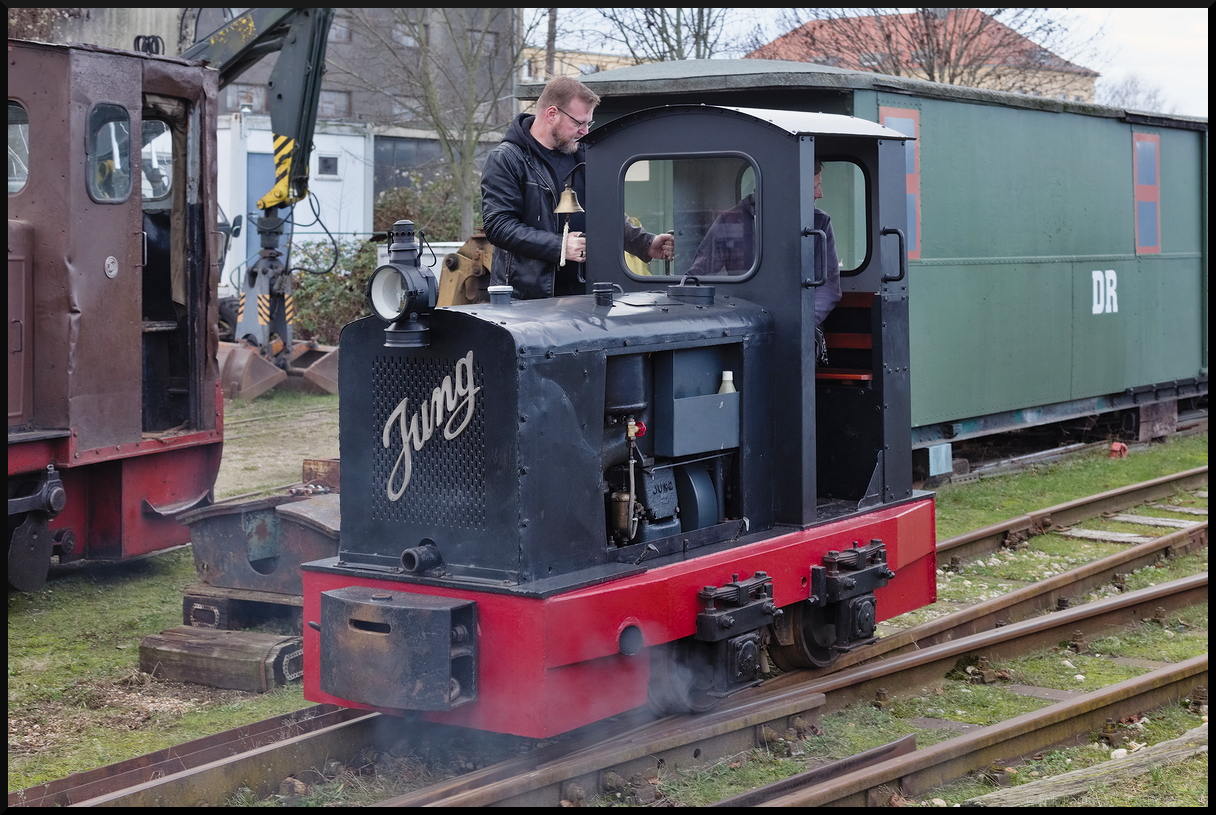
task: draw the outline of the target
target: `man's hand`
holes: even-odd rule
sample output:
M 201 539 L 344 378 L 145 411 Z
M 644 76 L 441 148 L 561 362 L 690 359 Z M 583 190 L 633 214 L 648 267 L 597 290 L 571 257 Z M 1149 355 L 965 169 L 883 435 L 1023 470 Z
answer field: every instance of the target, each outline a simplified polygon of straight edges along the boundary
M 566 252 L 565 256 L 567 261 L 580 262 L 585 262 L 586 258 L 586 241 L 584 233 L 577 231 L 573 231 L 568 234 L 566 245 Z
M 664 233 L 656 236 L 649 249 L 649 254 L 652 259 L 669 260 L 674 259 L 674 236 L 669 233 Z

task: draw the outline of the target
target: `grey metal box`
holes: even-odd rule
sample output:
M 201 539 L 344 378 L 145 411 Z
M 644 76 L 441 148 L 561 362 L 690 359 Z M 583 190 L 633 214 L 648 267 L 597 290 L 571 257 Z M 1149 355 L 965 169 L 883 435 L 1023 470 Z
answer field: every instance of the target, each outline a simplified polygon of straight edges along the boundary
M 721 382 L 724 356 L 721 349 L 712 347 L 660 353 L 655 356 L 655 454 L 665 456 L 681 456 L 729 449 L 739 447 L 740 417 L 740 394 L 736 392 L 720 394 L 716 392 Z

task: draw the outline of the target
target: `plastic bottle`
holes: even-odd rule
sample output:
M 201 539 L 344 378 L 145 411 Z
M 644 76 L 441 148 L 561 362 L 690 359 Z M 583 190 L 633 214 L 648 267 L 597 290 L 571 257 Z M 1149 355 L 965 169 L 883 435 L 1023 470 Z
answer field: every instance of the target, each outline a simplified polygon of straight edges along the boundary
M 722 373 L 722 381 L 718 392 L 719 394 L 736 392 L 733 380 L 733 372 L 725 369 Z

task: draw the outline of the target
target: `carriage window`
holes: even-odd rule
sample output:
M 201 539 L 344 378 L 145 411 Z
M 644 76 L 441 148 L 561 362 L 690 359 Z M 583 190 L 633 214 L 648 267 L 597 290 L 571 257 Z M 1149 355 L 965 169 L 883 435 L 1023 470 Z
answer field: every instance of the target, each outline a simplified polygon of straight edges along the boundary
M 10 195 L 22 190 L 27 183 L 29 172 L 29 121 L 27 112 L 19 103 L 9 102 L 8 109 L 8 191 Z
M 89 195 L 95 201 L 101 203 L 115 203 L 127 200 L 132 188 L 130 129 L 130 118 L 126 109 L 118 105 L 103 103 L 95 106 L 90 115 L 89 121 L 87 151 L 88 159 L 87 176 Z
M 625 220 L 651 233 L 673 232 L 675 237 L 675 258 L 671 261 L 641 259 L 626 252 L 624 260 L 631 274 L 646 276 L 714 275 L 742 279 L 754 272 L 760 253 L 754 239 L 758 216 L 755 192 L 757 172 L 750 160 L 740 155 L 713 155 L 674 159 L 647 159 L 635 161 L 627 167 L 624 180 Z
M 142 177 L 141 190 L 144 200 L 152 200 L 164 198 L 169 194 L 172 184 L 173 172 L 172 133 L 168 123 L 162 120 L 146 119 L 142 125 L 142 139 L 143 145 L 141 153 Z

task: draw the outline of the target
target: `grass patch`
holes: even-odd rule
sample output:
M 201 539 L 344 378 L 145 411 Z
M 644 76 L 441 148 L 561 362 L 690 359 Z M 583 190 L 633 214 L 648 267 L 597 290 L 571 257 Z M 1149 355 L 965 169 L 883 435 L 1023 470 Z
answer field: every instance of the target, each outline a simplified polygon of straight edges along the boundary
M 1207 652 L 1208 648 L 1207 603 L 1187 609 L 1180 614 L 1167 614 L 1167 626 L 1163 627 L 1155 622 L 1143 622 L 1133 628 L 1118 634 L 1098 639 L 1090 643 L 1090 652 L 1107 656 L 1124 657 L 1170 663 L 1178 663 Z
M 1109 459 L 1107 453 L 1100 450 L 1082 454 L 1024 472 L 987 478 L 968 484 L 947 484 L 937 490 L 937 532 L 939 541 L 1002 521 L 1029 511 L 1205 465 L 1208 459 L 1207 432 L 1135 450 L 1125 459 Z
M 896 699 L 892 706 L 892 715 L 904 719 L 919 717 L 944 719 L 978 725 L 994 724 L 1051 705 L 1050 701 L 1019 695 L 998 686 L 972 685 L 963 681 L 946 681 L 925 695 L 914 697 Z
M 1061 805 L 1076 807 L 1206 807 L 1208 803 L 1207 785 L 1208 777 L 1208 756 L 1204 754 L 1183 762 L 1165 767 L 1153 767 L 1148 774 L 1111 784 L 1095 783 L 1087 794 Z
M 153 681 L 139 673 L 139 644 L 143 637 L 181 624 L 182 587 L 196 578 L 191 550 L 184 548 L 137 561 L 72 569 L 67 575 L 54 578 L 38 593 L 9 593 L 8 651 L 9 787 L 11 791 L 119 761 L 306 706 L 299 685 L 263 695 L 217 690 L 194 685 Z
M 667 806 L 705 806 L 724 799 L 783 779 L 804 771 L 809 765 L 795 758 L 777 756 L 763 750 L 752 750 L 741 754 L 722 759 L 707 767 L 684 769 L 661 773 L 656 784 L 659 798 Z M 628 802 L 628 793 L 604 793 L 595 799 L 594 805 L 614 805 Z
M 947 572 L 937 576 L 938 601 L 966 604 L 972 604 L 989 600 L 1010 592 L 1020 587 L 1013 582 L 972 574 L 969 569 L 966 574 L 954 574 Z
M 1006 669 L 1014 682 L 1046 688 L 1079 692 L 1093 691 L 1144 674 L 1148 669 L 1135 668 L 1090 655 L 1073 653 L 1063 650 L 1043 652 L 994 667 Z
M 1050 534 L 1033 537 L 1028 546 L 1016 551 L 1001 549 L 986 556 L 964 563 L 962 574 L 969 578 L 982 577 L 1021 583 L 1034 583 L 1075 568 L 1080 565 L 1123 551 L 1126 547 L 1121 545 L 1088 542 L 1082 543 Z
M 900 629 L 912 628 L 958 611 L 963 608 L 966 604 L 953 603 L 945 600 L 940 597 L 936 603 L 898 616 L 885 621 L 879 625 Z
M 1148 587 L 1206 571 L 1208 567 L 1209 551 L 1206 546 L 1199 550 L 1181 557 L 1165 559 L 1151 566 L 1134 571 L 1127 576 L 1127 587 L 1129 591 Z
M 225 400 L 225 446 L 214 490 L 219 500 L 301 481 L 304 460 L 310 458 L 333 458 L 339 455 L 338 396 L 331 394 L 317 395 L 285 390 L 275 390 L 252 401 Z
M 396 797 L 443 780 L 448 775 L 433 772 L 427 763 L 412 757 L 400 757 L 387 754 L 375 754 L 368 762 L 341 768 L 330 782 L 307 786 L 302 793 L 285 795 L 279 794 L 260 800 L 247 787 L 239 788 L 228 801 L 226 806 L 239 807 L 273 807 L 277 806 L 332 807 L 370 806 L 389 798 Z
M 225 399 L 224 406 L 225 423 L 233 425 L 232 432 L 240 434 L 243 420 L 264 418 L 282 413 L 310 410 L 338 410 L 339 398 L 337 394 L 315 394 L 285 389 L 275 389 L 253 400 L 239 400 Z
M 837 713 L 824 716 L 821 723 L 822 735 L 811 737 L 805 740 L 803 748 L 808 755 L 827 760 L 836 760 L 849 757 L 863 751 L 887 744 L 909 734 L 917 734 L 918 747 L 922 748 L 942 741 L 954 735 L 949 731 L 920 728 L 890 713 L 869 705 L 855 705 Z
M 867 705 L 857 705 L 823 717 L 821 721 L 821 735 L 811 736 L 795 744 L 790 755 L 779 755 L 763 750 L 755 750 L 722 759 L 708 766 L 660 772 L 657 785 L 662 806 L 704 806 L 833 761 L 849 757 L 866 750 L 885 745 L 909 734 L 915 734 L 920 748 L 943 741 L 953 735 L 950 731 L 921 728 L 892 714 Z M 628 803 L 628 797 L 606 794 L 595 799 L 591 805 L 606 806 Z

